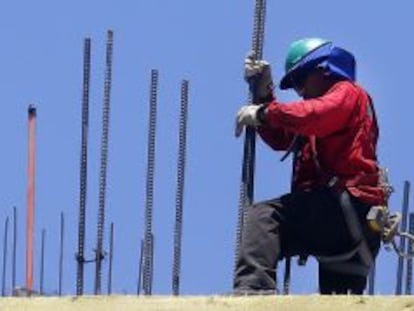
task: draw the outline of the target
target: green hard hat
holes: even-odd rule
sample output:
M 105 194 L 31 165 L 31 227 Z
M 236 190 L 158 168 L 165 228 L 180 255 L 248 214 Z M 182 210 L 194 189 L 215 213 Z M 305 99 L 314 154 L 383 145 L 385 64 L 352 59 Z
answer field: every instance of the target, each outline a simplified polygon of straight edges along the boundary
M 285 81 L 296 68 L 300 61 L 304 59 L 304 57 L 313 51 L 326 44 L 331 43 L 331 42 L 324 39 L 318 38 L 305 38 L 296 41 L 292 43 L 289 47 L 285 63 L 285 76 L 282 80 L 281 85 L 282 90 L 283 89 L 288 87 L 284 87 Z
M 329 41 L 319 38 L 306 38 L 294 42 L 290 45 L 286 59 L 285 66 L 285 70 L 287 74 L 294 66 L 296 64 L 306 55 L 310 52 L 325 44 L 329 43 Z

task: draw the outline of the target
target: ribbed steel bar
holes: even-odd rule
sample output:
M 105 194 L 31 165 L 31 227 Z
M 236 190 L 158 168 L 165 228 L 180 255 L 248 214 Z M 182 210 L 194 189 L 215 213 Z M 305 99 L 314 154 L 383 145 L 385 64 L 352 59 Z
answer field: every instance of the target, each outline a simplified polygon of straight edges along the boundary
M 140 245 L 140 254 L 138 271 L 138 275 L 137 290 L 137 295 L 140 295 L 141 293 L 142 284 L 143 272 L 143 267 L 144 249 L 144 241 L 142 238 Z
M 256 59 L 259 60 L 263 58 L 264 39 L 265 31 L 266 6 L 266 0 L 256 0 L 255 14 L 254 27 L 254 32 L 252 38 L 252 49 L 256 56 Z
M 409 206 L 409 204 L 410 182 L 406 181 L 404 183 L 404 189 L 402 209 L 402 213 L 401 230 L 402 232 L 406 232 L 407 226 L 407 222 Z M 404 258 L 399 256 L 398 260 L 397 273 L 396 295 L 402 295 L 403 273 Z M 402 253 L 404 253 L 406 249 L 406 244 L 405 239 L 401 239 L 400 242 L 399 248 Z
M 17 238 L 17 209 L 14 205 L 13 210 L 13 236 L 12 255 L 12 281 L 11 288 L 12 294 L 14 297 L 16 285 L 16 264 Z
M 247 127 L 245 136 L 242 165 L 242 175 L 240 189 L 239 199 L 238 220 L 236 232 L 236 246 L 234 262 L 234 272 L 235 274 L 240 251 L 240 247 L 242 240 L 242 234 L 244 223 L 246 208 L 253 203 L 254 195 L 254 175 L 255 159 L 256 133 L 253 127 Z M 266 9 L 266 0 L 256 0 L 254 19 L 254 26 L 252 40 L 252 50 L 255 59 L 262 59 L 263 55 L 264 36 L 264 32 Z M 257 103 L 258 99 L 256 94 L 249 94 L 249 102 Z
M 296 136 L 292 144 L 292 158 L 291 181 L 290 190 L 292 193 L 295 189 L 295 180 L 297 164 L 301 147 L 303 143 L 303 138 Z M 287 296 L 290 292 L 291 272 L 291 257 L 286 255 L 285 262 L 285 266 L 283 282 L 283 294 Z M 301 256 L 299 259 L 299 263 L 303 265 L 306 263 L 306 256 Z
M 112 279 L 113 265 L 114 245 L 114 223 L 112 222 L 110 226 L 110 241 L 109 258 L 108 277 L 107 283 L 108 281 L 107 290 L 108 295 L 112 295 Z
M 45 253 L 45 244 L 46 230 L 44 229 L 42 229 L 41 236 L 41 250 L 40 267 L 39 271 L 40 275 L 39 282 L 39 291 L 40 295 L 43 295 L 44 293 L 44 273 Z
M 152 226 L 153 204 L 154 181 L 155 159 L 155 148 L 156 126 L 157 104 L 158 80 L 158 70 L 152 70 L 151 74 L 149 118 L 148 144 L 147 157 L 147 167 L 146 190 L 145 224 L 144 245 L 143 279 L 143 289 L 145 295 L 151 295 L 152 280 L 151 263 L 153 261 L 152 256 L 151 244 L 152 236 Z
M 104 87 L 104 99 L 102 121 L 101 155 L 101 160 L 99 184 L 99 204 L 97 228 L 96 262 L 95 279 L 95 295 L 100 294 L 101 290 L 102 262 L 104 257 L 103 246 L 104 233 L 105 215 L 106 180 L 107 174 L 108 145 L 109 141 L 110 104 L 110 98 L 112 75 L 113 42 L 113 32 L 109 29 L 107 33 L 106 56 L 106 65 Z
M 374 295 L 375 293 L 375 287 L 376 269 L 376 264 L 374 260 L 368 279 L 368 294 L 370 295 Z
M 82 137 L 81 142 L 80 173 L 80 188 L 79 211 L 78 236 L 77 263 L 76 294 L 81 295 L 83 294 L 84 272 L 84 266 L 85 262 L 84 253 L 86 222 L 86 210 L 87 188 L 87 163 L 89 119 L 89 96 L 90 82 L 91 60 L 91 39 L 87 37 L 84 41 L 83 68 L 83 79 L 82 102 L 82 114 L 81 133 Z
M 148 285 L 148 289 L 149 295 L 152 295 L 153 282 L 154 264 L 154 255 L 155 239 L 154 234 L 151 234 L 149 252 L 150 250 L 150 269 L 149 267 L 150 274 L 149 272 L 150 277 L 150 281 Z
M 412 289 L 413 269 L 413 260 L 411 256 L 410 255 L 407 259 L 407 264 L 406 281 L 405 294 L 407 295 L 411 295 L 412 293 Z M 414 234 L 414 212 L 410 212 L 408 220 L 409 220 L 409 226 L 408 224 L 409 229 L 409 233 Z M 408 243 L 408 254 L 412 254 L 414 250 L 413 247 L 412 243 Z
M 177 173 L 177 181 L 175 215 L 174 244 L 173 262 L 172 285 L 172 289 L 173 295 L 179 295 L 180 289 L 181 254 L 182 244 L 183 211 L 183 201 L 185 181 L 186 148 L 187 136 L 188 103 L 188 97 L 189 81 L 183 80 L 181 86 L 181 98 L 180 109 L 179 132 L 178 152 Z
M 61 212 L 60 217 L 60 245 L 59 258 L 58 285 L 58 295 L 61 296 L 62 294 L 63 272 L 63 267 L 64 247 L 64 235 L 65 225 L 64 218 L 64 214 L 65 213 Z
M 283 282 L 283 293 L 284 295 L 288 295 L 290 291 L 290 286 L 291 268 L 291 257 L 286 257 L 285 260 L 285 266 Z
M 4 235 L 3 254 L 3 260 L 2 279 L 2 295 L 3 297 L 6 296 L 6 271 L 7 263 L 8 243 L 8 233 L 9 221 L 9 217 L 6 217 L 4 229 Z

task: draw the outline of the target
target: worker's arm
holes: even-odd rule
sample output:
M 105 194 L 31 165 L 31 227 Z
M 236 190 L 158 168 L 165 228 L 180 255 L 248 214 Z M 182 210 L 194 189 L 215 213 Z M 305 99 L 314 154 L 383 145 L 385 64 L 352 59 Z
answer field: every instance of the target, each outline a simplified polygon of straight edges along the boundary
M 274 101 L 267 106 L 266 113 L 266 122 L 268 127 L 273 128 L 281 127 L 288 132 L 306 136 L 313 136 L 322 137 L 328 135 L 346 127 L 349 119 L 355 109 L 357 102 L 358 93 L 353 85 L 349 82 L 340 82 L 335 85 L 323 96 L 313 99 L 303 100 L 287 104 L 281 104 L 276 101 Z
M 273 128 L 268 126 L 260 126 L 257 131 L 263 141 L 273 149 L 279 151 L 283 150 L 287 150 L 291 144 L 294 137 L 294 134 L 280 127 Z

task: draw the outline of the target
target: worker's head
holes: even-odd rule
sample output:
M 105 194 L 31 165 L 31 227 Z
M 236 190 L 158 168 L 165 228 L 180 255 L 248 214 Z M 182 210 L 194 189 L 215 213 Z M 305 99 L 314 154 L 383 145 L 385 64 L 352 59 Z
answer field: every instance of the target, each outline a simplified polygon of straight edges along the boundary
M 334 46 L 332 42 L 317 38 L 306 38 L 294 42 L 290 45 L 286 59 L 285 66 L 285 74 L 280 83 L 280 89 L 286 89 L 293 88 L 301 96 L 305 98 L 313 98 L 323 95 L 337 80 L 344 80 L 355 81 L 355 58 L 351 53 L 339 47 Z

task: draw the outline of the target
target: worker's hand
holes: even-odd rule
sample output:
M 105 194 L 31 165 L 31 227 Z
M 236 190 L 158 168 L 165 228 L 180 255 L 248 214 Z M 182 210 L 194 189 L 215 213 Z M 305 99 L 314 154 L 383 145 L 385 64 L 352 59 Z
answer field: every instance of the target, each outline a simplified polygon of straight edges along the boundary
M 258 105 L 256 104 L 247 104 L 249 105 L 242 106 L 238 112 L 237 115 L 236 119 L 235 136 L 239 137 L 243 131 L 244 127 L 248 126 L 255 127 L 259 126 L 263 123 L 260 117 L 260 113 L 263 113 L 264 107 L 263 103 Z
M 250 53 L 246 58 L 244 64 L 244 76 L 245 80 L 249 83 L 250 91 L 254 94 L 257 99 L 264 99 L 268 98 L 272 94 L 273 88 L 273 82 L 270 65 L 267 61 L 263 60 L 255 60 L 255 56 L 254 53 Z

